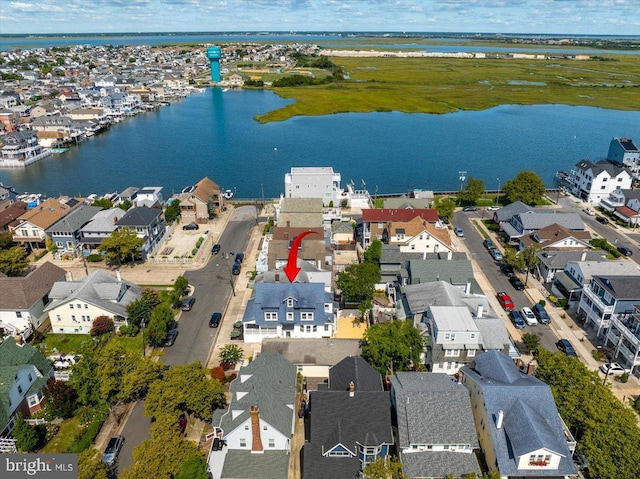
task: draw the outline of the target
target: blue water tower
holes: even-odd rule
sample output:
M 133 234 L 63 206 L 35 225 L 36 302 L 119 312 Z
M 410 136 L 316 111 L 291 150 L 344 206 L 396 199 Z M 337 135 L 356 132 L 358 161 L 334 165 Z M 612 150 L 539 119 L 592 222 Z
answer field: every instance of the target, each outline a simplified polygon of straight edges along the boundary
M 221 47 L 208 47 L 206 53 L 207 57 L 210 61 L 211 77 L 212 82 L 221 82 L 220 66 L 221 52 Z

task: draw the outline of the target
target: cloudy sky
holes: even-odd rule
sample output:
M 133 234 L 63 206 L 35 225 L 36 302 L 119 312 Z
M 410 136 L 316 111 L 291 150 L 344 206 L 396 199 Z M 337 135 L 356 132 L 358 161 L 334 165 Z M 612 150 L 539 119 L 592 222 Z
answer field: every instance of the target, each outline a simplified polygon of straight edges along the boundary
M 640 35 L 640 0 L 0 0 L 0 35 L 4 33 L 170 32 L 181 31 L 380 31 L 542 33 Z

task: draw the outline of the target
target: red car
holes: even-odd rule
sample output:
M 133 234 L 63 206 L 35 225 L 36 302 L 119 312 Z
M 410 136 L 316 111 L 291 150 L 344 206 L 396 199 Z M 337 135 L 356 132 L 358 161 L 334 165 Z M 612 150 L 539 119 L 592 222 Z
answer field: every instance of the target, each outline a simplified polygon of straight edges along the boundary
M 509 295 L 505 292 L 498 292 L 497 294 L 497 298 L 504 309 L 506 311 L 511 311 L 515 309 L 514 303 L 513 302 Z

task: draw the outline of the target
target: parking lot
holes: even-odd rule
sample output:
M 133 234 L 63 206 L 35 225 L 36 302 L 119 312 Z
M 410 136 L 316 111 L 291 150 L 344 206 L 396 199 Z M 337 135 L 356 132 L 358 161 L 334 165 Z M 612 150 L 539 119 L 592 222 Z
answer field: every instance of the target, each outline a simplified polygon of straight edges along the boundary
M 154 256 L 156 258 L 163 258 L 167 259 L 172 258 L 187 258 L 192 257 L 193 248 L 196 248 L 196 244 L 199 239 L 203 237 L 202 247 L 210 247 L 208 239 L 210 235 L 208 230 L 206 229 L 208 225 L 200 225 L 200 230 L 183 230 L 181 225 L 177 225 L 175 229 L 168 239 L 157 252 Z

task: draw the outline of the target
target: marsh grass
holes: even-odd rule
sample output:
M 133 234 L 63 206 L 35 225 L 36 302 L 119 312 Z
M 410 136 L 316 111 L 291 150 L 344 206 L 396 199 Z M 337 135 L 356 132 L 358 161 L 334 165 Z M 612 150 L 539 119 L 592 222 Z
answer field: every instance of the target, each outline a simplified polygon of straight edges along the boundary
M 256 118 L 259 122 L 280 121 L 299 115 L 311 116 L 347 112 L 397 111 L 408 113 L 433 113 L 440 114 L 464 110 L 482 110 L 505 104 L 531 105 L 550 104 L 578 105 L 621 110 L 640 111 L 640 58 L 633 55 L 608 55 L 613 61 L 555 59 L 551 60 L 417 58 L 358 58 L 330 57 L 331 61 L 343 68 L 349 79 L 334 84 L 293 88 L 278 88 L 273 90 L 282 97 L 294 99 L 295 103 Z

